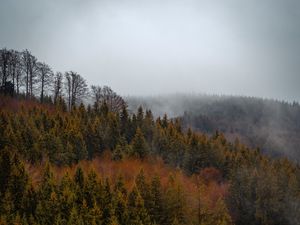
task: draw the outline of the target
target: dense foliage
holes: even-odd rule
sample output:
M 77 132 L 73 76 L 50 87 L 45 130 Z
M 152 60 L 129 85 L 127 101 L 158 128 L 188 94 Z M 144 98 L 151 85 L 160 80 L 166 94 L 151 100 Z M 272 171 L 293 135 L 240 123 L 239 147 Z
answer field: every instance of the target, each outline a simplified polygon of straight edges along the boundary
M 300 166 L 285 158 L 274 159 L 262 154 L 259 149 L 248 148 L 237 140 L 232 143 L 226 139 L 223 133 L 218 132 L 208 135 L 184 127 L 179 119 L 170 119 L 166 116 L 155 118 L 150 110 L 145 110 L 140 106 L 135 113 L 128 110 L 125 101 L 108 87 L 92 86 L 92 93 L 88 88 L 85 79 L 75 72 L 58 73 L 54 74 L 46 64 L 40 62 L 27 50 L 20 52 L 2 49 L 0 56 L 1 93 L 0 98 L 0 224 L 48 224 L 155 225 L 199 224 L 204 225 L 300 225 Z M 92 105 L 82 104 L 90 93 L 95 101 Z M 92 165 L 96 168 L 80 167 L 84 162 Z M 95 159 L 105 159 L 109 155 L 106 161 Z
M 3 224 L 8 223 L 49 224 L 64 224 L 68 223 L 91 224 L 201 224 L 231 224 L 232 220 L 236 224 L 299 224 L 300 191 L 300 168 L 286 159 L 274 160 L 260 154 L 259 150 L 251 150 L 237 141 L 233 144 L 227 141 L 221 133 L 216 133 L 211 137 L 189 130 L 184 133 L 179 120 L 170 120 L 166 117 L 154 120 L 151 111 L 144 112 L 141 107 L 136 114 L 129 115 L 125 107 L 120 113 L 110 112 L 105 103 L 100 106 L 88 107 L 81 105 L 67 112 L 61 107 L 36 103 L 31 101 L 19 101 L 1 96 L 0 131 L 1 162 L 0 177 L 2 202 L 0 207 Z M 75 164 L 86 159 L 94 159 L 98 154 L 101 158 L 105 150 L 110 150 L 112 160 L 125 162 L 132 158 L 147 161 L 156 156 L 161 157 L 165 163 L 189 175 L 198 174 L 210 167 L 223 174 L 214 181 L 220 184 L 229 183 L 229 194 L 215 200 L 213 210 L 208 212 L 201 207 L 198 211 L 196 206 L 190 211 L 180 185 L 176 185 L 176 180 L 170 177 L 168 185 L 159 193 L 159 177 L 149 177 L 144 181 L 143 175 L 137 175 L 135 183 L 129 187 L 120 187 L 122 191 L 118 191 L 115 182 L 111 182 L 109 177 L 98 179 L 95 172 L 78 170 L 72 178 L 67 173 L 61 180 L 54 179 L 49 166 L 45 166 L 45 171 L 41 181 L 36 185 L 32 185 L 32 173 L 24 169 L 24 164 L 39 164 L 48 160 L 51 165 L 67 166 Z M 205 189 L 199 185 L 199 192 L 205 193 Z M 156 185 L 158 190 L 152 190 L 151 184 Z M 201 179 L 201 183 L 205 184 L 205 174 Z M 171 211 L 164 211 L 170 207 Z
M 135 110 L 141 105 L 152 110 L 155 115 L 162 115 L 166 112 L 169 116 L 182 118 L 183 127 L 190 127 L 201 132 L 212 134 L 217 130 L 221 131 L 227 139 L 232 140 L 238 138 L 252 148 L 259 147 L 263 153 L 267 153 L 269 155 L 278 157 L 285 156 L 294 161 L 300 161 L 299 147 L 300 143 L 300 107 L 297 102 L 291 103 L 273 100 L 250 97 L 228 96 L 196 95 L 181 95 L 180 94 L 167 96 L 136 98 L 132 97 L 127 99 L 128 104 L 131 109 Z

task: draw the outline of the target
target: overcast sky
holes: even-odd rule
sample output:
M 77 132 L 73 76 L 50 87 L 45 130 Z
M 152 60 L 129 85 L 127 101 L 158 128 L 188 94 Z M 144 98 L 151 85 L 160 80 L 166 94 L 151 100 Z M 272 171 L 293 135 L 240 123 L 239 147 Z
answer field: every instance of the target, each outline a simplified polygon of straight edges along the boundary
M 300 101 L 300 0 L 151 0 L 0 0 L 0 46 L 20 50 L 27 48 L 41 61 L 45 61 L 56 71 L 74 70 L 86 78 L 89 84 L 109 85 L 118 92 L 125 95 L 153 95 L 178 92 L 195 93 L 230 94 L 257 96 Z

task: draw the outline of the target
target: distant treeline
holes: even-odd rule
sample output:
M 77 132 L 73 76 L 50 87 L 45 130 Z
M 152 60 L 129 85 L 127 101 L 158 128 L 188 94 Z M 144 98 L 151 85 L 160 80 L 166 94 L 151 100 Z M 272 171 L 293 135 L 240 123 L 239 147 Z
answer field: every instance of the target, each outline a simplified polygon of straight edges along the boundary
M 249 148 L 239 141 L 230 142 L 219 130 L 210 135 L 191 129 L 185 129 L 180 118 L 169 119 L 167 115 L 155 118 L 150 110 L 141 107 L 130 113 L 124 100 L 108 87 L 92 87 L 94 104 L 82 104 L 83 96 L 88 92 L 84 78 L 73 72 L 66 72 L 62 79 L 59 92 L 54 88 L 46 102 L 42 97 L 40 84 L 27 82 L 27 73 L 21 70 L 25 85 L 17 92 L 14 79 L 5 62 L 5 80 L 2 84 L 2 93 L 0 102 L 0 224 L 51 224 L 152 225 L 191 225 L 195 224 L 216 225 L 300 225 L 300 166 L 285 158 L 274 159 L 262 154 L 258 148 Z M 144 173 L 140 168 L 159 165 L 160 160 L 171 171 L 169 176 L 165 169 L 157 175 L 149 175 L 151 170 Z M 130 185 L 123 185 L 123 179 L 128 181 L 128 171 L 138 171 Z M 95 166 L 95 170 L 77 166 L 87 161 Z M 110 163 L 103 176 L 99 176 L 101 164 Z M 103 159 L 106 153 L 111 155 L 108 161 L 93 162 L 97 158 Z M 117 168 L 120 176 L 117 180 L 112 172 Z M 13 84 L 13 93 L 7 92 L 9 83 Z M 53 167 L 57 168 L 56 173 L 52 172 Z M 34 94 L 35 87 L 40 91 Z M 185 179 L 179 182 L 178 176 Z M 55 78 L 53 87 L 57 87 Z
M 196 130 L 207 133 L 212 134 L 217 130 L 221 131 L 230 140 L 234 142 L 236 138 L 248 145 L 252 147 L 259 147 L 263 152 L 273 156 L 286 156 L 295 161 L 300 161 L 300 108 L 299 103 L 295 102 L 291 103 L 280 101 L 250 97 L 206 95 L 185 95 L 177 94 L 177 95 L 143 98 L 138 98 L 132 97 L 127 99 L 128 104 L 131 109 L 136 110 L 140 104 L 147 108 L 151 108 L 155 115 L 162 115 L 166 113 L 174 118 L 181 118 L 184 128 L 190 127 Z
M 92 85 L 90 90 L 85 79 L 79 74 L 73 71 L 69 71 L 64 73 L 60 72 L 55 73 L 47 63 L 38 61 L 38 59 L 27 50 L 21 52 L 14 50 L 8 50 L 4 48 L 0 50 L 0 93 L 6 95 L 22 97 L 28 99 L 38 99 L 41 103 L 46 102 L 63 105 L 69 110 L 74 106 L 79 104 L 91 96 L 97 104 L 105 101 L 109 107 L 111 107 L 113 111 L 120 111 L 125 104 L 124 100 L 109 87 L 105 86 L 103 87 Z

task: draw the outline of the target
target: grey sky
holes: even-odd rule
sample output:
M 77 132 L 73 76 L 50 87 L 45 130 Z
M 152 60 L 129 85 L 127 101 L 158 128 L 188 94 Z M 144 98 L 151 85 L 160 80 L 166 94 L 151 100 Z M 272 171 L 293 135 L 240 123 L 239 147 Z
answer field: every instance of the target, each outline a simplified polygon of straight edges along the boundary
M 83 75 L 90 84 L 110 85 L 114 90 L 126 95 L 155 95 L 164 93 L 183 92 L 249 95 L 290 100 L 300 100 L 300 0 L 294 0 L 146 0 L 8 0 L 0 0 L 0 47 L 14 48 L 20 50 L 27 48 L 42 61 L 46 62 L 58 71 L 74 70 Z

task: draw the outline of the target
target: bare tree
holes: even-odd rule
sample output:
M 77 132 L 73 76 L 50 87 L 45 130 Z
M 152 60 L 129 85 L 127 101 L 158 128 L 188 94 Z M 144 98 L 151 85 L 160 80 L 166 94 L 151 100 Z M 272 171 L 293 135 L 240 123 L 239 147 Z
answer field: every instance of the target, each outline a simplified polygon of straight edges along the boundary
M 53 72 L 50 67 L 50 66 L 45 63 L 38 62 L 37 65 L 39 73 L 38 74 L 38 79 L 40 83 L 40 100 L 43 104 L 44 99 L 44 95 L 45 91 L 50 84 L 51 84 L 51 80 L 53 77 Z
M 25 76 L 26 96 L 33 97 L 33 87 L 35 83 L 36 80 L 35 80 L 38 70 L 36 57 L 31 54 L 28 50 L 26 50 L 22 52 L 22 65 L 24 73 L 25 71 Z
M 8 70 L 10 61 L 11 53 L 9 50 L 5 49 L 1 49 L 0 52 L 0 59 L 1 75 L 1 86 L 4 86 L 7 81 L 9 75 L 9 71 Z
M 21 81 L 22 75 L 22 68 L 20 63 L 19 63 L 16 71 L 16 75 L 15 84 L 16 90 L 15 90 L 17 94 L 17 96 L 20 92 Z
M 61 72 L 57 72 L 54 77 L 53 88 L 53 96 L 54 104 L 56 104 L 57 103 L 59 98 L 62 97 L 63 80 L 63 74 Z
M 65 73 L 66 83 L 66 89 L 67 93 L 68 103 L 69 110 L 83 99 L 86 95 L 88 90 L 87 85 L 85 79 L 78 74 L 78 73 L 71 71 Z
M 104 103 L 104 101 L 107 105 L 110 111 L 115 112 L 120 112 L 125 106 L 126 108 L 126 103 L 122 97 L 120 96 L 109 87 L 107 86 L 101 87 L 92 85 L 91 87 L 92 91 L 92 95 L 96 103 L 96 104 L 100 105 Z
M 1 85 L 3 89 L 7 89 L 9 87 L 11 94 L 13 94 L 16 89 L 18 94 L 19 86 L 19 80 L 21 72 L 20 69 L 21 69 L 20 62 L 20 53 L 14 50 L 1 49 L 0 52 L 0 69 L 1 81 Z M 16 86 L 16 84 L 17 85 L 17 89 Z
M 17 95 L 19 92 L 19 80 L 21 72 L 20 57 L 20 53 L 14 50 L 11 50 L 9 66 L 9 72 L 11 79 L 13 85 L 15 90 L 17 91 Z

